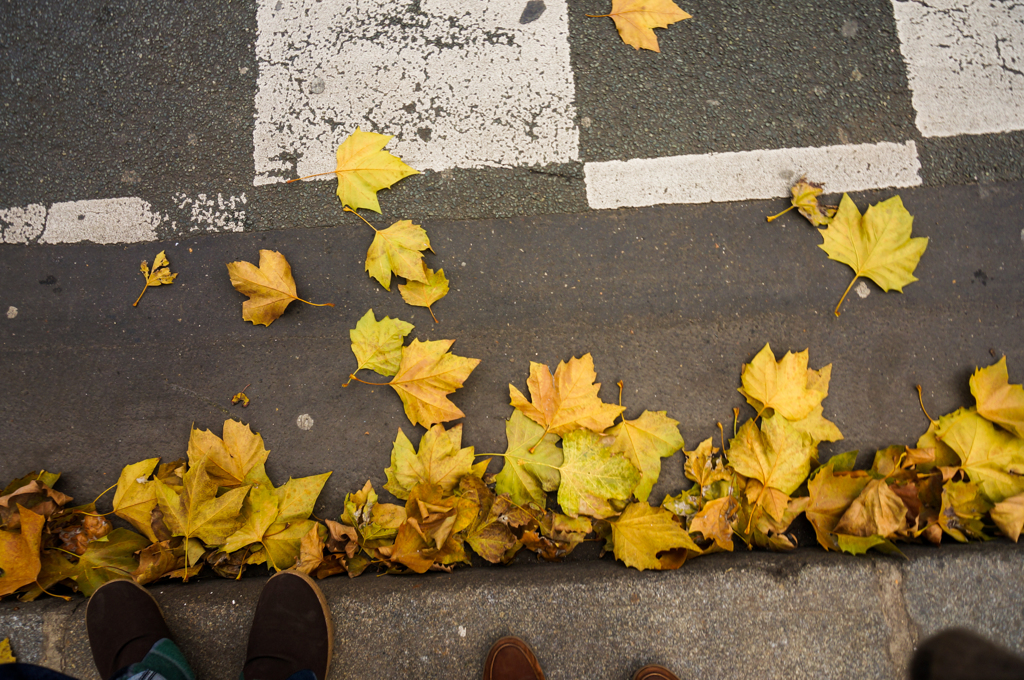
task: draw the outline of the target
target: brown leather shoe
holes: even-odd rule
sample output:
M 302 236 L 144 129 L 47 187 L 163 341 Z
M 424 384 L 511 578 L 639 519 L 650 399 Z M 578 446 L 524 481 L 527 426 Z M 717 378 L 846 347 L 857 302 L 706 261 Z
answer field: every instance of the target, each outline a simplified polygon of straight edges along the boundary
M 483 680 L 544 680 L 543 672 L 533 652 L 525 642 L 515 637 L 503 637 L 494 643 L 486 659 L 483 676 Z
M 664 667 L 656 665 L 647 665 L 637 671 L 633 676 L 633 680 L 679 680 L 676 675 Z
M 114 580 L 101 585 L 94 593 L 88 602 L 86 616 L 87 629 L 93 657 L 101 678 L 107 680 L 129 665 L 141 662 L 156 642 L 171 635 L 158 604 L 148 590 L 131 580 Z
M 294 673 L 303 670 L 312 671 L 319 680 L 324 680 L 329 670 L 333 646 L 333 624 L 326 599 L 314 581 L 302 572 L 284 571 L 271 577 L 262 590 L 251 626 L 243 674 L 244 680 L 284 680 Z

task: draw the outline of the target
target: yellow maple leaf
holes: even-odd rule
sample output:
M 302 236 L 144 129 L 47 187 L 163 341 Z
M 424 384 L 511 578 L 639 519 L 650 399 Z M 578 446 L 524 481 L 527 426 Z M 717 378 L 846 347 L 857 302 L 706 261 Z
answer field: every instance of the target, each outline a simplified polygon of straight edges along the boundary
M 371 277 L 375 278 L 386 290 L 390 290 L 392 272 L 411 281 L 426 283 L 428 270 L 424 264 L 422 251 L 431 249 L 429 239 L 425 230 L 419 225 L 415 225 L 409 220 L 402 220 L 383 230 L 375 230 L 375 235 L 367 254 L 365 269 Z
M 580 428 L 601 432 L 611 426 L 618 415 L 624 411 L 624 407 L 603 403 L 598 396 L 601 383 L 594 383 L 596 376 L 592 357 L 589 353 L 579 358 L 572 358 L 567 362 L 560 362 L 553 376 L 546 365 L 531 362 L 530 376 L 527 382 L 532 400 L 528 400 L 515 386 L 509 385 L 511 405 L 545 428 L 545 432 L 550 432 L 560 436 Z
M 797 353 L 787 352 L 781 360 L 776 361 L 770 345 L 766 344 L 749 364 L 743 364 L 741 377 L 743 386 L 738 390 L 761 415 L 769 408 L 791 421 L 798 421 L 811 415 L 827 395 L 831 365 L 827 365 L 819 372 L 809 371 L 807 367 L 809 354 L 807 350 Z
M 1005 355 L 997 363 L 983 369 L 977 369 L 970 379 L 971 391 L 976 400 L 978 413 L 984 418 L 1001 426 L 1024 439 L 1024 386 L 1009 384 Z
M 613 0 L 611 13 L 603 15 L 586 15 L 590 17 L 612 17 L 622 41 L 636 49 L 647 49 L 660 53 L 657 38 L 652 28 L 666 28 L 671 24 L 692 17 L 669 0 Z
M 420 173 L 383 148 L 393 136 L 363 131 L 358 127 L 337 149 L 337 168 L 333 171 L 290 180 L 289 183 L 325 174 L 336 174 L 338 181 L 337 194 L 342 204 L 356 210 L 363 207 L 381 213 L 376 192 L 388 187 L 405 177 Z
M 142 297 L 148 288 L 152 286 L 169 285 L 174 281 L 178 274 L 174 273 L 172 274 L 169 268 L 169 261 L 166 256 L 165 251 L 161 251 L 154 260 L 152 272 L 150 270 L 147 261 L 143 260 L 140 266 L 140 271 L 146 279 L 146 284 L 142 292 L 132 306 L 137 306 Z
M 190 466 L 195 467 L 205 465 L 208 476 L 220 487 L 233 488 L 250 484 L 260 484 L 265 478 L 263 467 L 269 453 L 260 434 L 252 432 L 250 426 L 233 419 L 227 419 L 223 426 L 223 438 L 219 437 L 209 430 L 204 430 L 193 427 L 190 434 L 187 454 Z
M 394 443 L 391 458 L 391 464 L 385 471 L 388 482 L 384 488 L 402 500 L 407 500 L 412 489 L 422 483 L 436 484 L 446 493 L 455 488 L 462 477 L 470 475 L 474 457 L 474 447 L 461 447 L 462 425 L 457 425 L 446 431 L 442 424 L 435 424 L 422 436 L 417 452 L 401 428 Z
M 811 458 L 816 454 L 813 443 L 809 436 L 796 430 L 783 416 L 774 415 L 763 419 L 760 431 L 751 419 L 741 426 L 735 438 L 730 441 L 727 459 L 736 472 L 757 482 L 749 484 L 746 490 L 748 499 L 756 507 L 762 507 L 774 520 L 781 520 L 789 504 L 789 497 L 809 475 Z
M 291 302 L 297 300 L 313 306 L 335 306 L 331 303 L 314 304 L 296 296 L 296 284 L 291 272 L 291 268 L 283 254 L 275 251 L 261 250 L 259 267 L 244 261 L 228 263 L 227 266 L 233 287 L 250 298 L 243 303 L 243 319 L 257 325 L 269 326 L 273 321 L 280 317 Z
M 819 230 L 824 242 L 818 246 L 827 253 L 829 258 L 846 264 L 854 270 L 854 276 L 833 313 L 839 317 L 839 308 L 856 280 L 862 276 L 870 278 L 884 290 L 901 292 L 905 285 L 918 280 L 913 273 L 928 244 L 928 238 L 911 238 L 913 218 L 903 205 L 898 195 L 868 208 L 863 217 L 852 200 L 844 193 L 837 213 L 827 228 Z
M 657 557 L 658 553 L 676 549 L 685 549 L 700 553 L 700 549 L 685 530 L 673 520 L 673 514 L 662 508 L 654 508 L 645 502 L 629 504 L 618 518 L 610 522 L 611 528 L 611 541 L 615 557 L 627 565 L 642 571 L 646 569 L 665 569 L 665 564 Z
M 414 423 L 428 428 L 435 424 L 463 417 L 464 413 L 448 399 L 447 395 L 462 387 L 464 382 L 479 363 L 479 359 L 460 357 L 448 352 L 455 340 L 443 340 L 422 342 L 414 340 L 402 350 L 402 359 L 397 373 L 389 385 L 397 392 L 403 403 L 407 417 Z
M 435 271 L 427 268 L 424 282 L 411 281 L 406 284 L 399 285 L 399 291 L 408 305 L 426 307 L 437 324 L 438 321 L 431 308 L 432 304 L 446 296 L 449 290 L 449 283 L 442 269 Z
M 678 429 L 679 422 L 667 417 L 667 413 L 663 411 L 654 412 L 645 410 L 637 420 L 624 420 L 608 430 L 607 434 L 616 438 L 611 451 L 626 456 L 640 472 L 642 478 L 632 492 L 639 501 L 647 501 L 654 485 L 659 479 L 661 467 L 661 459 L 671 456 L 685 445 Z

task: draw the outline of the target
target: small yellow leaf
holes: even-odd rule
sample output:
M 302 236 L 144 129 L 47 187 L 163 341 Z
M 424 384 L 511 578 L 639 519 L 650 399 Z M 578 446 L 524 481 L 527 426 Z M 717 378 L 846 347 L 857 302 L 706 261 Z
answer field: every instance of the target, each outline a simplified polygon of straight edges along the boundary
M 152 272 L 150 272 L 147 261 L 142 261 L 140 267 L 140 271 L 146 279 L 146 284 L 142 292 L 133 305 L 136 307 L 147 289 L 152 286 L 168 285 L 172 283 L 178 274 L 170 272 L 169 262 L 163 250 L 155 258 Z
M 1005 355 L 997 363 L 983 369 L 977 369 L 970 380 L 971 391 L 976 400 L 978 413 L 984 418 L 1005 428 L 1019 437 L 1024 438 L 1024 388 L 1020 384 L 1010 385 L 1009 381 Z
M 393 376 L 399 369 L 404 339 L 415 328 L 412 324 L 385 316 L 380 321 L 376 320 L 371 308 L 350 332 L 351 348 L 358 363 L 355 373 L 365 368 L 386 376 Z
M 390 290 L 391 276 L 396 274 L 408 280 L 425 283 L 427 279 L 427 269 L 423 261 L 423 251 L 431 248 L 427 232 L 419 225 L 415 225 L 409 220 L 402 220 L 383 230 L 377 230 L 367 253 L 365 269 L 371 277 L 377 280 L 386 290 Z
M 443 268 L 437 271 L 426 269 L 426 282 L 411 281 L 406 284 L 399 285 L 399 290 L 406 303 L 415 306 L 427 307 L 436 324 L 437 319 L 432 310 L 431 305 L 446 296 L 449 290 L 449 283 L 445 276 Z
M 12 651 L 9 638 L 0 639 L 0 664 L 12 663 L 16 663 L 17 660 Z
M 766 221 L 770 222 L 792 209 L 797 208 L 801 214 L 810 221 L 813 226 L 818 227 L 828 225 L 838 209 L 834 206 L 818 206 L 817 198 L 823 191 L 821 184 L 807 181 L 805 177 L 801 177 L 791 188 L 792 197 L 791 202 L 791 207 L 776 215 L 768 217 Z
M 665 28 L 671 24 L 692 17 L 683 11 L 670 0 L 613 0 L 611 13 L 604 15 L 586 15 L 593 17 L 608 17 L 612 18 L 623 42 L 637 49 L 641 48 L 660 52 L 656 35 L 652 28 Z
M 243 319 L 257 325 L 269 326 L 273 321 L 280 317 L 291 302 L 297 300 L 313 306 L 335 306 L 331 303 L 314 304 L 296 296 L 296 284 L 291 272 L 291 268 L 284 255 L 275 251 L 261 250 L 259 267 L 243 261 L 228 263 L 227 266 L 233 287 L 250 298 L 242 304 Z

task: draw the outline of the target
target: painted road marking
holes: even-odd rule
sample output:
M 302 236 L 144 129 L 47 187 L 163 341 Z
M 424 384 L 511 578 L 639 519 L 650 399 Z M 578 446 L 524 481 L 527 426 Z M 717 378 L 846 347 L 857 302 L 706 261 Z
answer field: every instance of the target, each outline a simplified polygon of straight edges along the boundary
M 931 0 L 927 3 L 918 1 L 893 0 L 901 49 L 907 65 L 913 105 L 917 113 L 917 128 L 926 136 L 940 137 L 967 134 L 994 133 L 1024 129 L 1024 4 L 992 0 Z
M 258 0 L 256 54 L 259 68 L 254 137 L 255 186 L 334 169 L 336 146 L 356 128 L 396 136 L 387 148 L 418 170 L 540 165 L 578 160 L 579 148 L 569 44 L 566 0 L 545 0 L 544 4 L 477 0 L 334 0 Z
M 703 203 L 787 197 L 791 184 L 803 174 L 814 182 L 823 182 L 830 193 L 880 188 L 916 186 L 921 184 L 920 165 L 915 142 L 909 141 L 904 144 L 884 143 L 705 154 L 591 163 L 584 164 L 588 204 L 594 209 L 647 206 L 670 203 Z
M 238 232 L 244 230 L 246 195 L 226 197 L 222 194 L 200 194 L 194 197 L 179 192 L 172 197 L 177 210 L 169 214 L 154 210 L 148 202 L 138 197 L 63 202 L 50 205 L 32 204 L 28 206 L 0 209 L 0 243 L 72 243 L 88 241 L 105 244 L 152 241 L 157 239 L 157 229 L 162 225 L 169 225 L 171 232 L 178 235 L 201 232 Z

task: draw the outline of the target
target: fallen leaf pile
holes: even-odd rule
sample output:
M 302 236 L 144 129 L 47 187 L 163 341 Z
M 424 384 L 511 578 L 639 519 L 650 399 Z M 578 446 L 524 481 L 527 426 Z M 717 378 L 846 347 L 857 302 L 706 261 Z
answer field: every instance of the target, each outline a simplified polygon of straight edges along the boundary
M 886 292 L 894 291 L 902 292 L 904 286 L 918 280 L 912 275 L 928 244 L 928 238 L 911 238 L 913 218 L 905 208 L 899 195 L 872 206 L 862 215 L 848 195 L 844 193 L 838 208 L 818 205 L 817 198 L 823 191 L 822 186 L 802 178 L 792 186 L 791 207 L 778 214 L 767 218 L 769 222 L 796 207 L 815 227 L 827 226 L 818 230 L 824 241 L 819 246 L 830 258 L 848 265 L 853 269 L 854 275 L 833 312 L 838 318 L 840 306 L 859 277 L 868 277 Z
M 234 419 L 225 422 L 222 436 L 193 427 L 185 459 L 162 464 L 155 458 L 129 465 L 121 472 L 109 512 L 99 513 L 96 502 L 71 507 L 71 498 L 53 488 L 60 476 L 41 470 L 9 483 L 0 496 L 0 596 L 18 593 L 22 600 L 79 592 L 88 595 L 109 579 L 130 577 L 143 584 L 162 578 L 190 579 L 206 568 L 223 577 L 238 578 L 249 565 L 298 570 L 321 578 L 342 572 L 354 577 L 372 567 L 392 574 L 444 570 L 471 563 L 474 554 L 488 563 L 508 563 L 524 548 L 547 560 L 561 560 L 585 541 L 598 540 L 624 564 L 639 569 L 674 569 L 696 556 L 748 547 L 787 551 L 797 546 L 790 525 L 804 513 L 823 548 L 860 555 L 871 549 L 899 556 L 897 543 L 984 540 L 999 532 L 1016 542 L 1024 526 L 1024 387 L 1009 384 L 1005 359 L 975 372 L 969 382 L 976 404 L 935 419 L 914 446 L 892 446 L 876 452 L 869 470 L 855 470 L 856 451 L 837 455 L 820 465 L 817 445 L 843 439 L 839 429 L 822 414 L 832 368 L 809 369 L 807 351 L 776 357 L 767 344 L 742 370 L 740 392 L 756 414 L 737 428 L 723 451 L 708 438 L 684 454 L 683 469 L 692 486 L 654 506 L 648 500 L 664 461 L 685 446 L 677 425 L 664 411 L 645 411 L 634 420 L 623 419 L 624 407 L 602 402 L 590 354 L 561 363 L 554 370 L 533 362 L 526 383 L 529 397 L 511 384 L 505 452 L 480 454 L 462 442 L 462 425 L 444 427 L 448 387 L 466 377 L 476 362 L 447 354 L 451 341 L 403 344 L 413 325 L 386 317 L 378 322 L 370 310 L 351 333 L 358 366 L 396 377 L 411 376 L 400 392 L 411 420 L 428 428 L 416 444 L 399 428 L 394 441 L 384 487 L 399 503 L 381 502 L 371 482 L 348 496 L 338 520 L 310 520 L 316 499 L 331 473 L 296 479 L 275 487 L 264 471 L 268 453 L 260 436 Z M 488 474 L 488 463 L 501 458 L 501 472 Z M 133 528 L 114 527 L 110 513 Z

